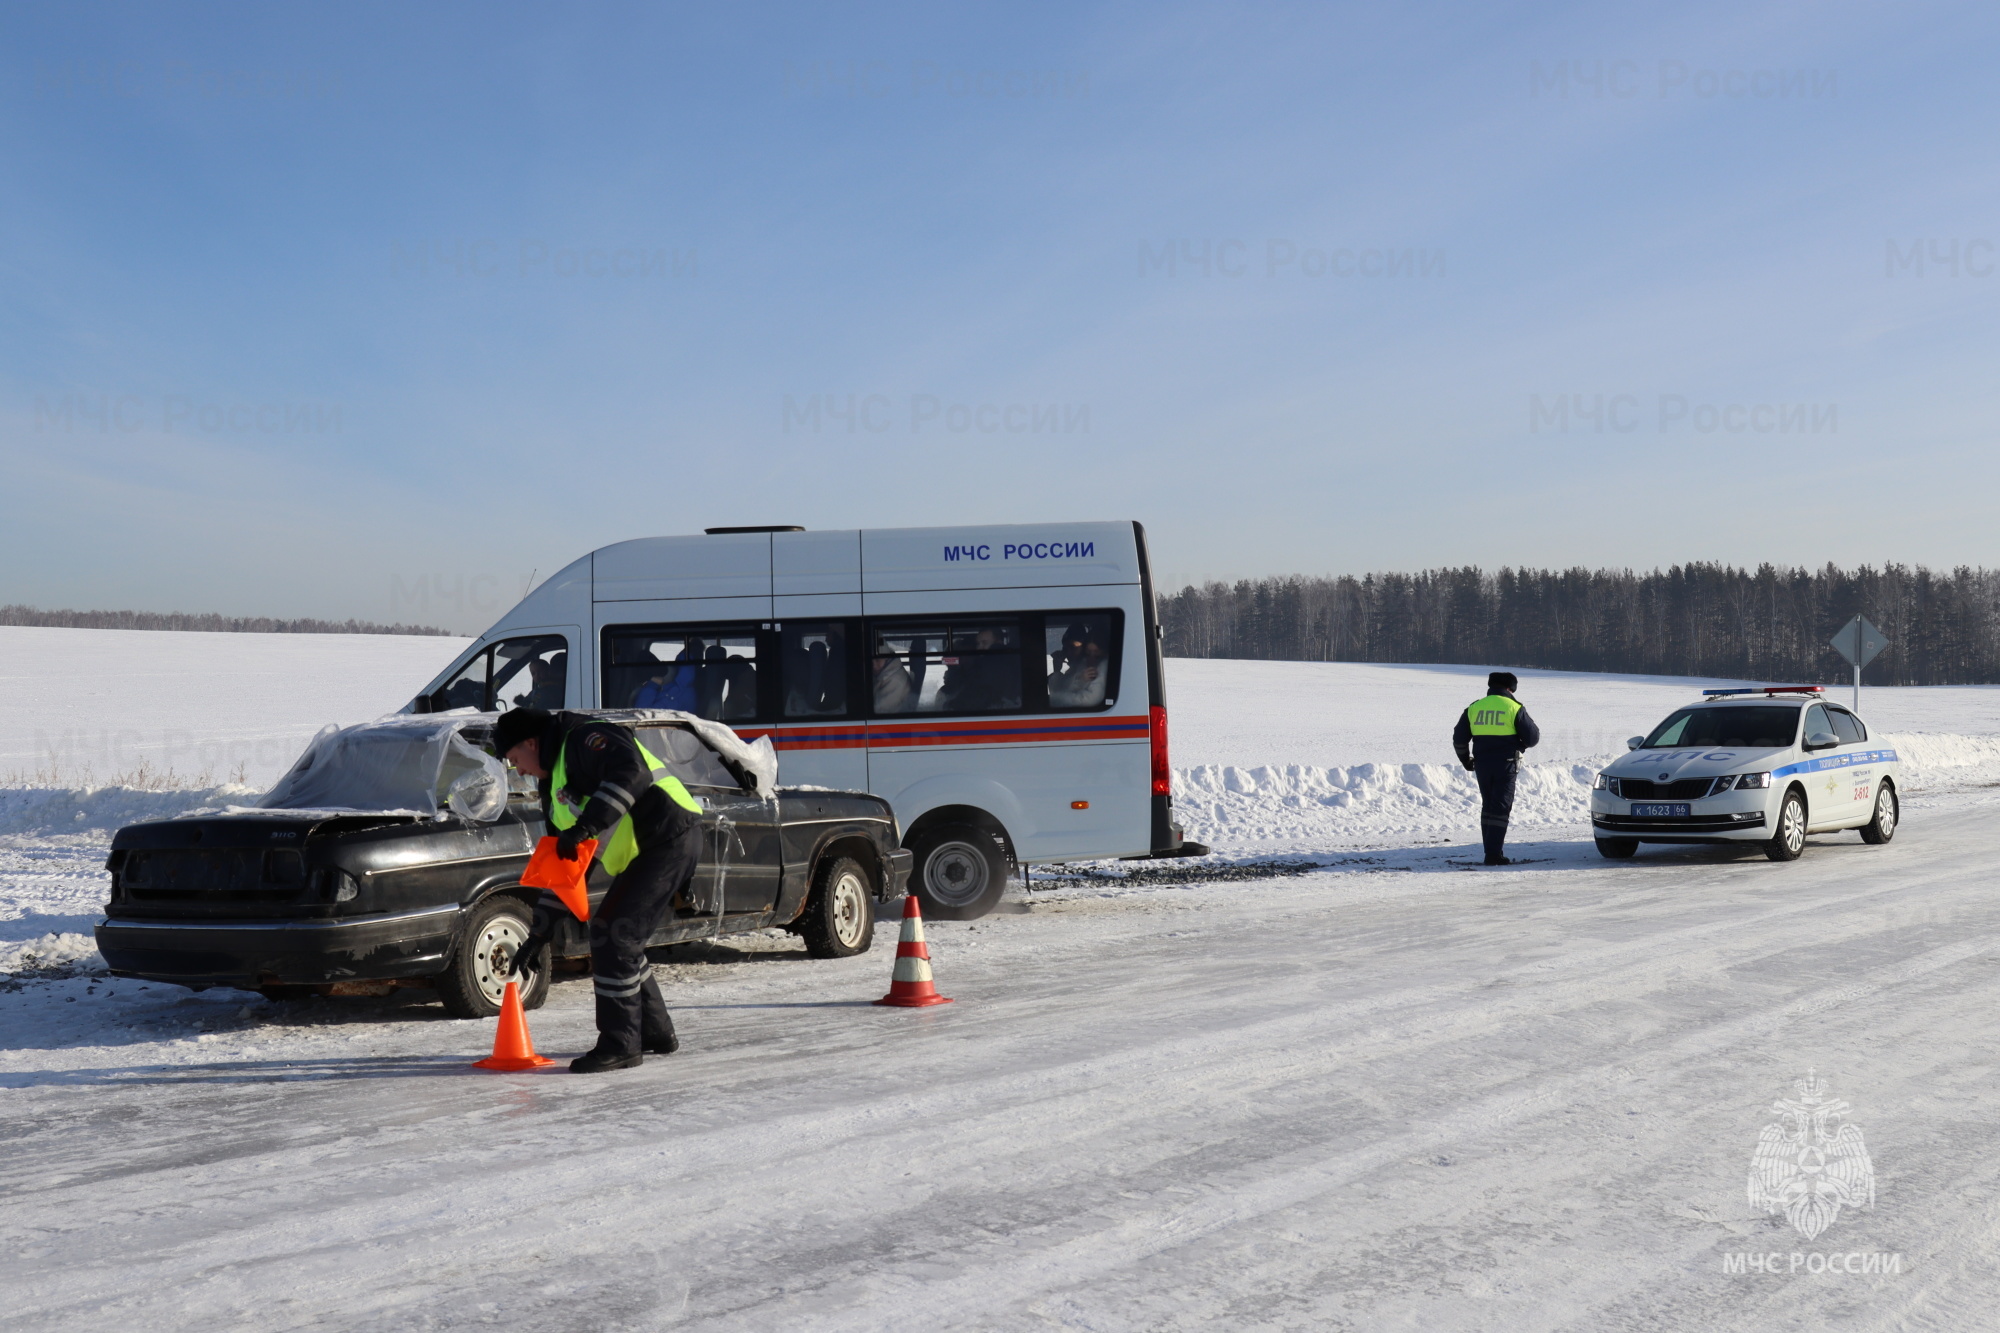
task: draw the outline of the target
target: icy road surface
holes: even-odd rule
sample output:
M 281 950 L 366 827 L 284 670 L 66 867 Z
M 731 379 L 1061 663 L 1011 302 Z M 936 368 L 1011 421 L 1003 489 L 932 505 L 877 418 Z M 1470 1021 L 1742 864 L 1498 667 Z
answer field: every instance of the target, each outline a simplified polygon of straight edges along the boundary
M 1496 872 L 1458 870 L 1441 848 L 1248 883 L 1058 887 L 1019 913 L 930 929 L 947 1008 L 898 1012 L 865 1005 L 887 985 L 890 927 L 860 959 L 815 963 L 776 939 L 685 949 L 660 974 L 684 1030 L 684 1051 L 615 1077 L 475 1073 L 492 1027 L 370 1002 L 277 1006 L 99 979 L 34 983 L 6 999 L 21 1027 L 47 1037 L 6 1055 L 0 1265 L 12 1327 L 710 1329 L 1862 1329 L 1982 1327 L 1996 1298 L 1993 1014 L 2000 1011 L 2000 905 L 1991 889 L 1992 807 L 1969 802 L 1920 811 L 1889 848 L 1820 839 L 1792 866 L 1707 850 L 1657 851 L 1615 866 L 1573 841 L 1523 848 L 1542 863 Z M 1745 1200 L 1745 1178 L 1759 1133 L 1808 1068 L 1819 1070 L 1865 1132 L 1879 1192 L 1812 1241 Z M 589 1044 L 588 984 L 565 983 L 533 1023 L 543 1050 L 568 1055 Z M 1802 1256 L 1897 1255 L 1896 1274 L 1789 1272 Z M 1743 1253 L 1780 1255 L 1782 1271 L 1724 1272 Z

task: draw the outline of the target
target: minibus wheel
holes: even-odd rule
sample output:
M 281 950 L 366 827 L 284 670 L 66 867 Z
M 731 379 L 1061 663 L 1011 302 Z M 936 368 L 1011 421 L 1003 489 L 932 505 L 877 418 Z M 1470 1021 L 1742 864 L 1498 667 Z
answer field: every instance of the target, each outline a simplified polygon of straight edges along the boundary
M 911 882 L 926 917 L 942 920 L 973 920 L 991 913 L 1005 890 L 1007 867 L 1001 844 L 993 835 L 972 825 L 946 824 L 927 830 L 910 842 L 914 865 Z

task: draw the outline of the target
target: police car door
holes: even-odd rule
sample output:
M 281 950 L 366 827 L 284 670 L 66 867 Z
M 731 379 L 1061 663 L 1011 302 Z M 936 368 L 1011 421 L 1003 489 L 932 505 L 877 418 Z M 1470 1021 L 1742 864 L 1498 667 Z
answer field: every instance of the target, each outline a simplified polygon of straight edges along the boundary
M 1826 708 L 1835 733 L 1841 741 L 1838 751 L 1850 765 L 1842 771 L 1844 787 L 1851 793 L 1847 821 L 1856 824 L 1864 823 L 1872 814 L 1876 780 L 1879 776 L 1879 767 L 1866 762 L 1870 752 L 1865 729 L 1856 716 L 1837 705 L 1827 703 Z
M 1841 766 L 1839 737 L 1824 705 L 1815 703 L 1806 710 L 1801 732 L 1800 746 L 1813 767 L 1803 775 L 1808 802 L 1808 825 L 1813 828 L 1836 826 L 1845 821 L 1852 803 L 1846 780 L 1848 775 Z
M 641 728 L 638 738 L 704 807 L 702 855 L 686 900 L 675 905 L 681 922 L 692 916 L 734 915 L 769 911 L 776 903 L 780 863 L 776 802 L 744 790 L 717 756 L 693 732 L 677 727 Z M 725 901 L 717 903 L 716 887 L 721 882 Z

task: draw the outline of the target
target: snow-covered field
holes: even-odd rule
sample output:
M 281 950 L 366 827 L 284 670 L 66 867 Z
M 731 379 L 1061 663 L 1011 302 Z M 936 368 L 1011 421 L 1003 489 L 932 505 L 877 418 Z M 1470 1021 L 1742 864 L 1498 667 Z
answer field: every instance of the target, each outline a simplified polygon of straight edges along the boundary
M 97 785 L 140 772 L 174 776 L 188 783 L 246 781 L 261 788 L 276 780 L 323 725 L 364 721 L 401 707 L 464 647 L 465 639 L 424 636 L 216 634 L 0 626 L 0 779 L 43 786 Z
M 1037 871 L 1037 889 L 986 921 L 929 928 L 946 1008 L 882 1011 L 893 928 L 863 957 L 819 963 L 776 934 L 672 950 L 659 972 L 685 1036 L 681 1054 L 603 1079 L 475 1073 L 492 1031 L 411 1000 L 287 1003 L 106 979 L 88 946 L 110 829 L 207 795 L 16 781 L 0 798 L 0 1068 L 0 1259 L 8 1327 L 711 1329 L 1449 1329 L 1970 1328 L 1991 1326 L 2000 1213 L 1988 1151 L 1996 1087 L 1988 1029 L 2000 992 L 2000 903 L 1989 888 L 2000 771 L 2000 689 L 1868 690 L 1862 711 L 1915 762 L 1902 834 L 1886 849 L 1821 838 L 1792 866 L 1710 849 L 1656 850 L 1610 865 L 1590 849 L 1579 779 L 1702 682 L 1523 672 L 1522 694 L 1548 735 L 1522 799 L 1521 868 L 1466 872 L 1477 799 L 1447 746 L 1452 717 L 1484 684 L 1473 668 L 1175 661 L 1169 674 L 1180 806 L 1230 879 L 1176 877 L 1173 866 Z M 400 704 L 454 650 L 450 642 L 15 630 L 6 698 L 0 749 L 32 776 L 40 737 L 110 716 L 146 737 L 287 738 Z M 1813 1239 L 1745 1199 L 1759 1132 L 1810 1068 L 1829 1080 L 1872 1153 L 1875 1196 Z M 540 1047 L 567 1056 L 591 1041 L 589 984 L 563 983 L 533 1021 Z

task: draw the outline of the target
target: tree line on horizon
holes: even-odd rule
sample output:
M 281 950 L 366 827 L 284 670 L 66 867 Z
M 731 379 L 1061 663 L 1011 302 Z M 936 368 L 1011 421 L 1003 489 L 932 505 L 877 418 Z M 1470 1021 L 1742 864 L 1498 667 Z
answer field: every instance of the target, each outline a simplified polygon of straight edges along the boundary
M 434 627 L 397 624 L 387 625 L 358 620 L 332 621 L 308 618 L 232 617 L 211 613 L 45 610 L 17 604 L 0 606 L 0 625 L 13 626 L 166 631 L 322 634 L 366 634 L 448 636 L 452 631 Z
M 1581 671 L 1722 677 L 1757 681 L 1836 684 L 1852 680 L 1852 669 L 1828 644 L 1834 633 L 1859 613 L 1885 632 L 1889 646 L 1866 668 L 1865 683 L 1910 685 L 2000 683 L 2000 571 L 1960 566 L 1945 574 L 1920 566 L 1794 568 L 1763 564 L 1753 570 L 1693 561 L 1661 571 L 1446 568 L 1359 576 L 1281 576 L 1189 587 L 1158 600 L 1165 653 L 1180 657 L 1400 663 L 1455 663 Z

